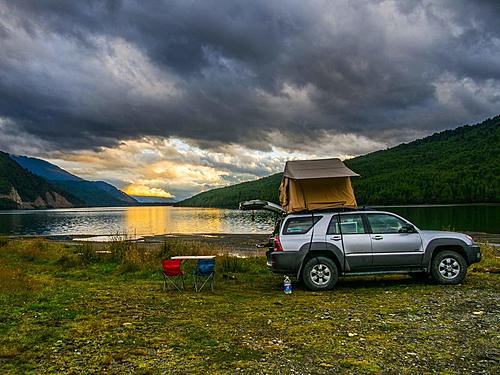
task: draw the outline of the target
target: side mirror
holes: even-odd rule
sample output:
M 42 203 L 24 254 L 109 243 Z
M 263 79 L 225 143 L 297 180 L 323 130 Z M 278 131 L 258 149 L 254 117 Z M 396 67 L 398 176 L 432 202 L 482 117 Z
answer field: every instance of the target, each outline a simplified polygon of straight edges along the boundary
M 406 224 L 402 226 L 399 231 L 401 233 L 414 233 L 416 232 L 416 228 L 411 224 Z

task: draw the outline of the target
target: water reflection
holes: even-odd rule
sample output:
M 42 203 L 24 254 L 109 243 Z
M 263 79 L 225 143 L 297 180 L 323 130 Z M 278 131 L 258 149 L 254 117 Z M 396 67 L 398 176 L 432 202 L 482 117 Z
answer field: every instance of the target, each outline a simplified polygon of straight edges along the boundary
M 231 219 L 225 210 L 211 208 L 203 209 L 183 208 L 161 207 L 134 207 L 126 209 L 126 231 L 131 234 L 151 235 L 169 233 L 222 233 L 236 229 L 241 226 L 240 230 L 245 230 L 249 225 L 252 226 L 252 222 L 242 222 L 235 219 L 232 223 L 224 221 Z M 266 225 L 263 229 L 267 229 Z
M 268 233 L 272 230 L 275 218 L 273 214 L 262 212 L 256 212 L 252 220 L 252 213 L 235 210 L 207 208 L 147 207 L 130 207 L 128 208 L 94 208 L 28 211 L 30 210 L 0 211 L 0 234 L 17 235 L 118 235 L 141 236 L 174 233 Z M 393 211 L 407 218 L 421 229 L 449 229 L 454 230 L 493 233 L 500 233 L 500 205 L 477 205 L 475 206 L 439 206 L 417 207 L 385 207 L 384 210 Z
M 243 211 L 209 208 L 143 207 L 129 207 L 127 208 L 98 208 L 25 211 L 0 211 L 0 234 L 21 235 L 102 235 L 109 236 L 125 234 L 132 237 L 148 235 L 175 233 L 269 233 L 274 223 L 274 215 L 267 213 L 259 213 L 255 215 L 254 220 L 249 212 Z

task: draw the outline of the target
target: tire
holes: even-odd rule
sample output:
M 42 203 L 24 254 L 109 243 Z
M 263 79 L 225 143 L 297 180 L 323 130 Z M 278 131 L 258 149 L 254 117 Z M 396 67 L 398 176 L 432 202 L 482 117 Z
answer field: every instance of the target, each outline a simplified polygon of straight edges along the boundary
M 431 273 L 433 280 L 440 284 L 455 285 L 461 283 L 465 278 L 467 271 L 467 264 L 463 256 L 454 251 L 444 251 L 438 253 L 434 258 L 431 265 Z
M 302 278 L 305 285 L 309 290 L 317 291 L 328 290 L 332 289 L 338 281 L 338 270 L 336 264 L 330 258 L 319 256 L 308 260 L 303 269 L 302 274 Z

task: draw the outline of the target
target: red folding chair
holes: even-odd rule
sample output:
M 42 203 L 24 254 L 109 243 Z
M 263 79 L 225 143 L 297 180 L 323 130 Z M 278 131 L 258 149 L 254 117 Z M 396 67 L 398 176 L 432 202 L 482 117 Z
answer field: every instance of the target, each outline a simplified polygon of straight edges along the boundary
M 163 272 L 164 283 L 163 290 L 166 291 L 168 290 L 168 284 L 170 284 L 179 291 L 184 288 L 184 273 L 182 269 L 182 260 L 173 260 L 166 259 L 162 260 Z

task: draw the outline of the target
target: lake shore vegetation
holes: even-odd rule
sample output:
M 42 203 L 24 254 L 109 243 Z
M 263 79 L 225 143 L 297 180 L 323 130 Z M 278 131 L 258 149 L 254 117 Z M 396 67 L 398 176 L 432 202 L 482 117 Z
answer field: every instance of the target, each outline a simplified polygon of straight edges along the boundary
M 499 305 L 500 285 L 500 261 L 498 249 L 482 244 L 484 259 L 470 268 L 465 283 L 455 286 L 443 286 L 402 276 L 342 278 L 333 292 L 309 293 L 296 281 L 292 295 L 284 295 L 281 289 L 283 279 L 267 271 L 264 256 L 240 258 L 230 254 L 229 250 L 198 241 L 169 240 L 149 246 L 138 246 L 137 242 L 119 241 L 99 245 L 88 243 L 64 243 L 39 239 L 18 239 L 0 238 L 0 369 L 2 373 L 71 373 L 80 372 L 137 373 L 312 373 L 420 373 L 424 372 L 461 373 L 491 373 L 498 369 L 500 357 Z M 162 291 L 161 258 L 183 254 L 218 254 L 215 292 L 194 293 L 188 286 L 184 292 Z

